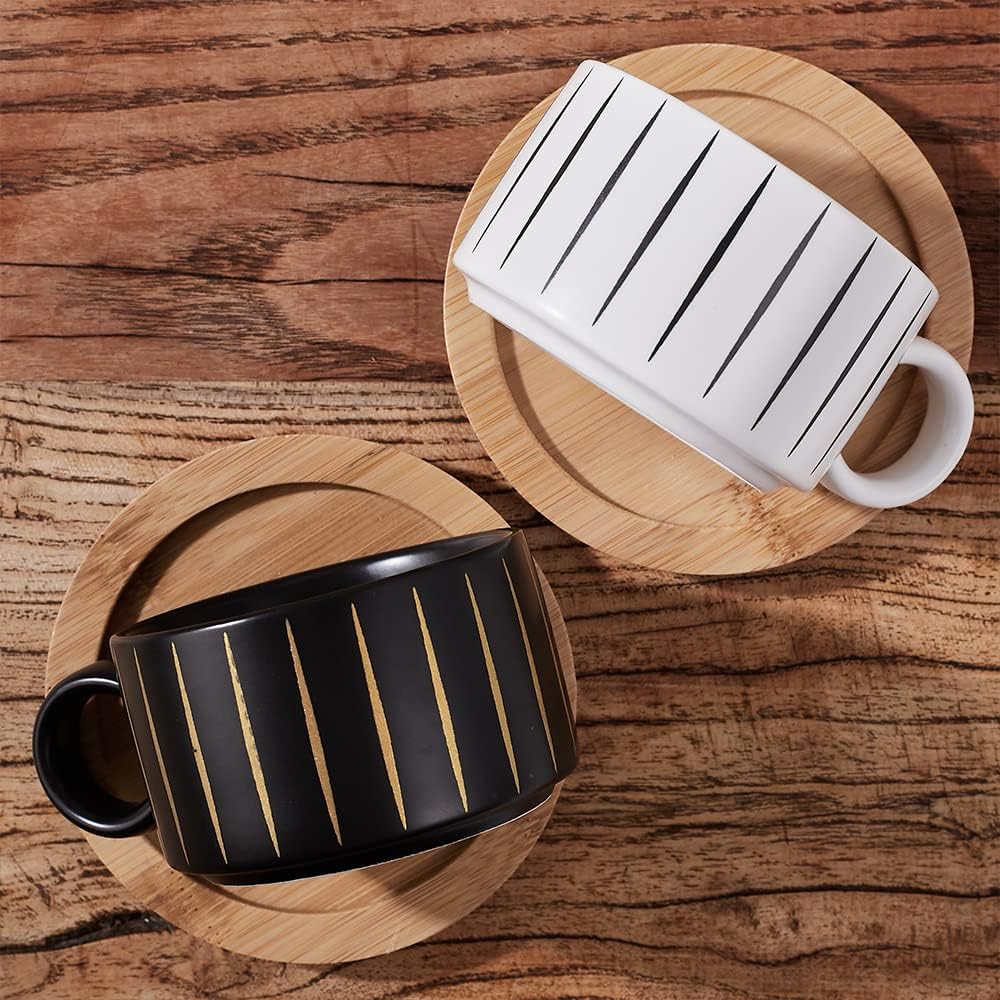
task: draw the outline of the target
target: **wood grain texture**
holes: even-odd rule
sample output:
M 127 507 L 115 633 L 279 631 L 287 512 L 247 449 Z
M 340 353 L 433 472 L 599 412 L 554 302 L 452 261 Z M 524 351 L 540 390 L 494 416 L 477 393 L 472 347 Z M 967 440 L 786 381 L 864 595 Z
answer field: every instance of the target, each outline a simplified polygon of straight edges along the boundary
M 715 1000 L 816 997 L 995 998 L 1000 977 L 1000 786 L 996 633 L 1000 403 L 998 347 L 998 31 L 993 0 L 866 0 L 655 2 L 358 3 L 92 0 L 32 0 L 0 10 L 0 334 L 0 663 L 0 995 L 65 998 L 322 997 L 619 997 Z M 976 436 L 960 467 L 931 500 L 880 515 L 845 542 L 786 568 L 714 582 L 636 569 L 589 551 L 544 521 L 505 484 L 476 441 L 450 387 L 441 324 L 441 286 L 450 235 L 475 174 L 513 124 L 588 57 L 607 59 L 653 45 L 704 41 L 741 43 L 784 50 L 845 78 L 886 109 L 920 145 L 953 200 L 973 259 L 977 324 L 971 367 L 977 400 Z M 73 571 L 105 523 L 148 482 L 218 444 L 294 429 L 346 433 L 399 445 L 463 479 L 527 534 L 567 616 L 581 683 L 581 767 L 564 790 L 552 823 L 523 867 L 489 903 L 434 939 L 391 956 L 345 967 L 288 967 L 237 957 L 175 930 L 133 900 L 42 796 L 28 753 L 53 620 Z M 132 379 L 128 382 L 29 382 L 41 379 Z M 190 378 L 286 380 L 204 384 Z
M 997 322 L 996 268 L 998 27 L 990 0 L 919 3 L 820 0 L 812 4 L 718 2 L 536 3 L 329 3 L 53 0 L 39 4 L 10 5 L 1 12 L 0 182 L 6 195 L 0 204 L 0 323 L 6 331 L 0 361 L 9 378 L 105 377 L 107 350 L 133 378 L 186 378 L 203 371 L 229 378 L 446 377 L 440 301 L 448 243 L 467 190 L 491 152 L 520 117 L 560 85 L 583 57 L 610 59 L 638 49 L 679 42 L 728 42 L 770 47 L 811 61 L 853 83 L 888 111 L 915 138 L 953 198 L 979 271 L 977 314 Z
M 223 995 L 522 997 L 992 997 L 1000 974 L 1000 755 L 1000 679 L 996 655 L 1000 383 L 979 375 L 976 441 L 946 486 L 913 508 L 884 512 L 844 543 L 781 570 L 716 580 L 637 569 L 590 551 L 545 522 L 504 483 L 481 451 L 451 389 L 439 383 L 55 383 L 2 387 L 4 678 L 0 754 L 2 990 L 4 996 L 119 997 L 123 981 L 159 998 Z M 30 726 L 41 695 L 49 631 L 71 574 L 105 522 L 149 481 L 214 446 L 264 434 L 318 429 L 400 444 L 474 487 L 509 522 L 522 528 L 563 606 L 578 670 L 581 765 L 564 789 L 552 821 L 528 860 L 492 900 L 446 932 L 399 954 L 344 967 L 287 967 L 235 957 L 175 930 L 136 903 L 46 802 L 29 763 Z

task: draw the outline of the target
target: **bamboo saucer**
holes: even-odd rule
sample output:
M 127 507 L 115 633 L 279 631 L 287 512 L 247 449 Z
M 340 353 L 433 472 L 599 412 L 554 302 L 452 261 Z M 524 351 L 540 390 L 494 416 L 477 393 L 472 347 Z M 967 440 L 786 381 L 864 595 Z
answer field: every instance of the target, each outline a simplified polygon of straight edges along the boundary
M 447 474 L 404 452 L 366 441 L 323 435 L 293 435 L 255 440 L 221 449 L 189 462 L 152 485 L 115 518 L 92 547 L 69 588 L 56 623 L 46 670 L 47 689 L 74 670 L 107 655 L 107 637 L 128 623 L 208 595 L 359 555 L 506 525 L 486 502 Z M 438 932 L 489 898 L 520 865 L 542 832 L 558 798 L 558 789 L 545 803 L 511 823 L 463 842 L 367 869 L 267 886 L 222 887 L 180 874 L 165 865 L 155 833 L 123 840 L 86 836 L 96 853 L 136 899 L 188 932 L 232 951 L 277 961 L 327 963 L 359 959 L 401 948 Z M 142 781 L 124 714 L 97 715 L 94 739 L 103 758 L 115 760 L 113 779 L 122 795 Z M 568 688 L 575 706 L 575 674 L 564 621 L 548 585 L 541 579 Z
M 758 493 L 468 303 L 465 280 L 449 259 L 444 292 L 444 328 L 451 368 L 463 406 L 486 451 L 513 486 L 546 517 L 577 538 L 616 557 L 650 567 L 688 573 L 717 574 L 753 571 L 788 563 L 844 539 L 876 514 L 819 488 L 806 495 L 790 488 L 768 494 Z M 941 298 L 923 332 L 968 365 L 974 328 L 971 272 L 961 230 L 944 189 L 919 149 L 890 117 L 854 88 L 816 67 L 784 55 L 741 46 L 690 43 L 648 50 L 613 61 L 617 66 L 681 98 L 759 146 L 842 202 L 918 263 L 939 288 Z M 891 380 L 844 452 L 854 468 L 878 468 L 899 455 L 912 440 L 923 413 L 923 392 L 913 392 L 912 372 L 902 368 Z M 471 190 L 454 234 L 451 255 L 553 98 L 553 94 L 523 118 L 494 152 Z

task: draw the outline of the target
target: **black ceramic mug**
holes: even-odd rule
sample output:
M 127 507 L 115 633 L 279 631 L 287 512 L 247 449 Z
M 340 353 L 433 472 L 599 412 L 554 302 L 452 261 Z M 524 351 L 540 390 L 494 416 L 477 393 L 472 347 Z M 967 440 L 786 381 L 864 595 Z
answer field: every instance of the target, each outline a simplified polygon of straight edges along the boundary
M 155 821 L 166 860 L 175 869 L 227 885 L 279 881 L 376 864 L 469 837 L 518 817 L 543 802 L 577 762 L 572 715 L 532 557 L 520 531 L 500 530 L 452 538 L 313 570 L 198 602 L 140 622 L 110 638 L 113 664 L 104 660 L 56 684 L 39 709 L 34 732 L 34 759 L 43 787 L 59 810 L 80 827 L 103 836 L 131 836 Z M 150 799 L 140 804 L 121 802 L 104 789 L 81 762 L 81 711 L 92 694 L 120 693 L 125 703 Z

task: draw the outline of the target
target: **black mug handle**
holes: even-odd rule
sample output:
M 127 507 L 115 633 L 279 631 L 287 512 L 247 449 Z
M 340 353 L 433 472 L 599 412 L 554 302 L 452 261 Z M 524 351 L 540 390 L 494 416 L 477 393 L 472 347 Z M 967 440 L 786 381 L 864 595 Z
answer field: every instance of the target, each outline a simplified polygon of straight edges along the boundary
M 154 823 L 149 798 L 139 803 L 127 802 L 116 797 L 102 787 L 88 769 L 82 755 L 81 726 L 83 708 L 91 696 L 98 694 L 122 696 L 122 691 L 114 665 L 109 661 L 99 661 L 69 676 L 53 687 L 44 700 L 36 717 L 33 734 L 33 753 L 35 765 L 42 786 L 56 808 L 69 820 L 86 831 L 105 837 L 129 837 L 143 832 Z

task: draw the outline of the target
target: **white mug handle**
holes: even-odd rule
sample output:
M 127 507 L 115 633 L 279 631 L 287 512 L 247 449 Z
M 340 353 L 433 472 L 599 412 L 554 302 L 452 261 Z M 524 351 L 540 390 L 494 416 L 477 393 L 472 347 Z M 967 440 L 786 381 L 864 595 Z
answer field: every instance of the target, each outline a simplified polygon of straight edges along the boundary
M 899 363 L 921 368 L 927 385 L 927 409 L 918 436 L 910 448 L 896 462 L 874 473 L 858 473 L 850 468 L 842 456 L 837 457 L 822 481 L 827 488 L 846 499 L 867 507 L 884 508 L 903 506 L 929 494 L 943 482 L 958 463 L 967 445 L 971 432 L 974 414 L 973 393 L 966 373 L 948 351 L 923 337 L 917 337 L 911 343 Z

